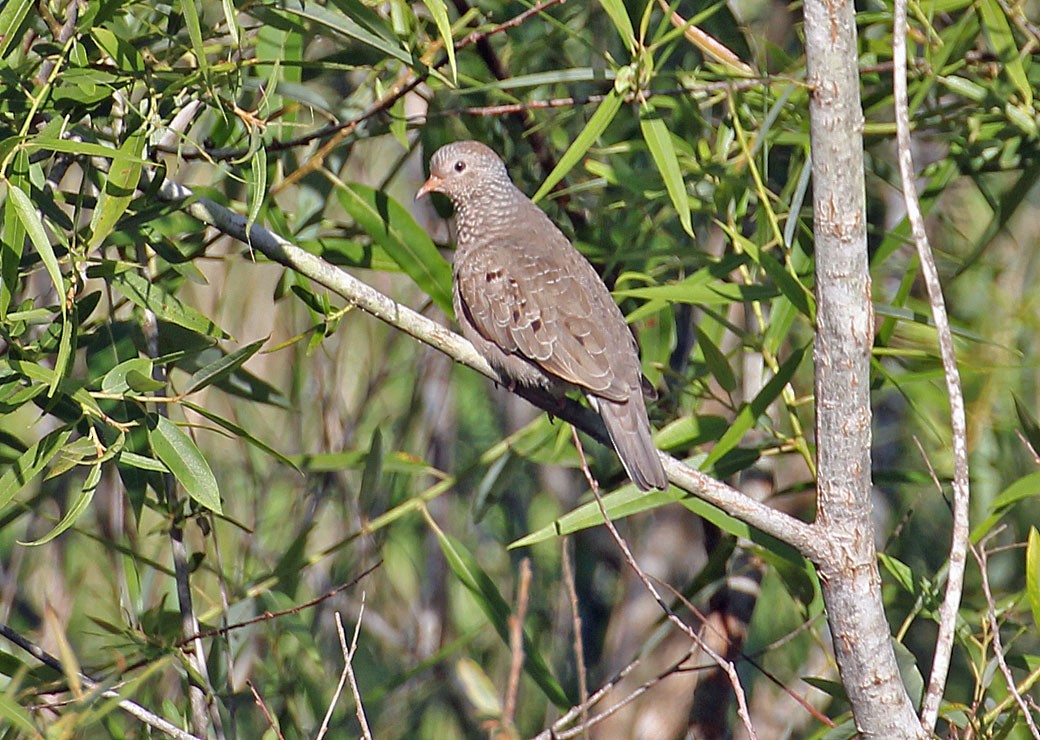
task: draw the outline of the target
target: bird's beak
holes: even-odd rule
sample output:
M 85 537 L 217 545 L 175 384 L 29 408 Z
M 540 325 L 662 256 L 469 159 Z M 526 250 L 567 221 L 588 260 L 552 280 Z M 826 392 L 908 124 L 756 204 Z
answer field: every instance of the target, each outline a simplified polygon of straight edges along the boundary
M 443 181 L 441 178 L 431 175 L 427 181 L 420 187 L 416 194 L 415 199 L 418 200 L 432 192 L 439 192 Z

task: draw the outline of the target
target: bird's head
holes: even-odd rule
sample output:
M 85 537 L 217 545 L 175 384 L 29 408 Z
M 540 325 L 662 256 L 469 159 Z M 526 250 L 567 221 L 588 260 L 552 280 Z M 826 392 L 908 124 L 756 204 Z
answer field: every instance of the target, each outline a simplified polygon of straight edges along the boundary
M 504 163 L 492 149 L 477 141 L 462 141 L 445 145 L 435 152 L 430 161 L 430 176 L 415 195 L 417 199 L 433 192 L 438 192 L 446 195 L 457 204 L 510 183 Z

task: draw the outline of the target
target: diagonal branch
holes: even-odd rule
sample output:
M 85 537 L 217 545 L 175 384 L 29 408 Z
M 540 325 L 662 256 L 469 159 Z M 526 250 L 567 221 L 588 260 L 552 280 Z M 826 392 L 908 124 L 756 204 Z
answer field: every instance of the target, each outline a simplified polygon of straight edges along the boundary
M 896 0 L 893 39 L 893 59 L 894 110 L 897 134 L 897 150 L 905 204 L 933 315 L 950 406 L 954 464 L 953 497 L 953 524 L 946 591 L 940 611 L 939 626 L 931 674 L 921 711 L 921 725 L 929 733 L 934 730 L 950 664 L 957 618 L 963 586 L 969 532 L 968 511 L 970 493 L 965 408 L 951 332 L 938 272 L 932 255 L 916 190 L 914 167 L 912 158 L 907 86 L 907 0 Z
M 207 198 L 195 196 L 191 190 L 170 180 L 163 180 L 156 189 L 156 197 L 166 202 L 179 204 L 189 215 L 227 235 L 246 243 L 272 260 L 289 268 L 336 293 L 368 313 L 503 385 L 508 385 L 464 338 L 413 310 L 400 304 L 354 276 L 304 250 L 256 223 L 247 231 L 247 218 Z M 813 526 L 759 502 L 664 453 L 659 453 L 666 472 L 672 484 L 714 505 L 733 516 L 790 544 L 810 559 L 817 560 L 824 551 Z M 607 443 L 606 432 L 597 414 L 569 398 L 563 403 L 543 391 L 519 387 L 514 391 L 536 406 L 567 422 L 601 442 Z

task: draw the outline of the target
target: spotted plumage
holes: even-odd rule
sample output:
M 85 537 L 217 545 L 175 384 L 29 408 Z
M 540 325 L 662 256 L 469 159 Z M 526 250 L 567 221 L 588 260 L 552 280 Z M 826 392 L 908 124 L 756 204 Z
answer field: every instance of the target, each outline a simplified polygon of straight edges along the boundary
M 431 159 L 430 177 L 417 194 L 446 193 L 456 208 L 457 244 L 454 265 L 454 309 L 463 334 L 491 364 L 511 380 L 525 385 L 559 389 L 574 386 L 582 389 L 600 415 L 629 476 L 640 489 L 665 488 L 668 482 L 652 438 L 644 402 L 638 348 L 622 314 L 597 272 L 544 213 L 513 184 L 500 157 L 488 147 L 472 140 L 442 146 Z

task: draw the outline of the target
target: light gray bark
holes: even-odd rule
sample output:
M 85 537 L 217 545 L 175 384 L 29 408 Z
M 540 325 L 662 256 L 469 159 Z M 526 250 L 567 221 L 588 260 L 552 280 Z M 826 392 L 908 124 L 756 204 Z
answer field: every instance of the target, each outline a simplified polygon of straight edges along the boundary
M 816 270 L 817 326 L 815 346 L 818 476 L 817 529 L 820 553 L 815 557 L 821 579 L 836 658 L 858 729 L 867 738 L 913 738 L 925 736 L 899 674 L 884 609 L 871 520 L 871 460 L 870 357 L 874 328 L 867 255 L 861 102 L 858 73 L 854 8 L 851 0 L 806 0 L 804 14 L 810 105 Z

